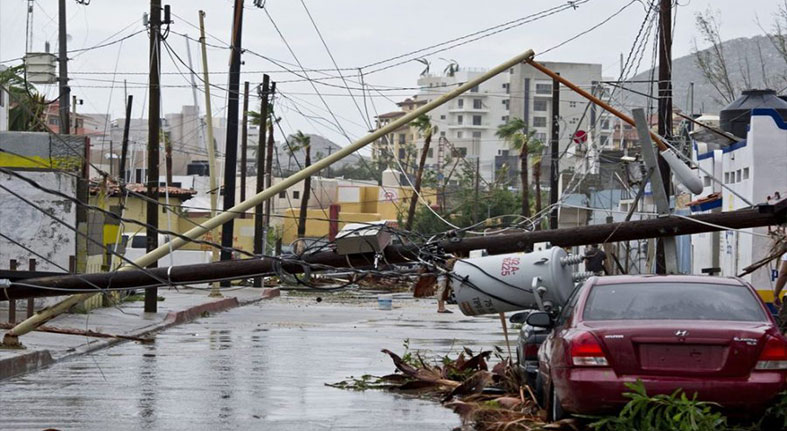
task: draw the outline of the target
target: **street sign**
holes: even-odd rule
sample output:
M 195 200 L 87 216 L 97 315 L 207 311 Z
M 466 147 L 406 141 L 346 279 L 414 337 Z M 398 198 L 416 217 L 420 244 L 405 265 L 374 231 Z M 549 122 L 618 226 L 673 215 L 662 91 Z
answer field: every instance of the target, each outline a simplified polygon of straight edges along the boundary
M 583 130 L 577 130 L 573 137 L 573 142 L 578 144 L 585 143 L 587 140 L 587 132 Z

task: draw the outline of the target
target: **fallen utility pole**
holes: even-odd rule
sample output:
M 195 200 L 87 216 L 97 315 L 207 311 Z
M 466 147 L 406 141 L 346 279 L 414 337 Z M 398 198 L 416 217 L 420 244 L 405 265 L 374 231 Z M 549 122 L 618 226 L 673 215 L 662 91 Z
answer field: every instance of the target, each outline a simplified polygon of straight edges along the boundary
M 545 230 L 502 235 L 443 240 L 437 243 L 435 248 L 447 253 L 466 253 L 472 250 L 486 249 L 490 255 L 525 251 L 535 243 L 548 242 L 555 246 L 566 247 L 607 242 L 616 242 L 694 234 L 731 229 L 743 229 L 787 223 L 787 199 L 773 205 L 761 205 L 757 207 L 728 212 L 703 214 L 692 216 L 679 216 L 673 215 L 645 220 L 551 230 Z M 11 284 L 0 296 L 0 300 L 62 295 L 62 290 L 95 291 L 94 285 L 102 289 L 139 289 L 161 284 L 160 280 L 169 278 L 175 284 L 202 282 L 219 278 L 242 279 L 280 271 L 291 273 L 303 273 L 308 265 L 316 265 L 335 268 L 367 268 L 376 256 L 372 254 L 339 255 L 331 250 L 307 255 L 297 258 L 275 258 L 249 259 L 161 268 L 148 271 L 134 270 L 111 273 L 84 274 L 46 277 L 24 280 L 24 285 Z M 390 245 L 384 249 L 385 261 L 389 263 L 419 262 L 422 244 Z
M 37 332 L 44 332 L 70 335 L 74 335 L 101 338 L 113 338 L 133 341 L 137 341 L 143 343 L 149 343 L 154 341 L 154 338 L 150 337 L 141 337 L 124 335 L 103 333 L 91 330 L 84 330 L 69 328 L 62 328 L 47 326 L 41 326 L 36 329 Z M 10 323 L 0 323 L 0 329 L 11 329 L 14 325 Z
M 274 186 L 268 188 L 243 202 L 191 229 L 179 237 L 159 247 L 134 261 L 134 265 L 145 266 L 183 246 L 191 239 L 195 239 L 233 219 L 237 216 L 303 180 L 307 176 L 312 175 L 412 121 L 419 116 L 427 113 L 499 74 L 507 71 L 518 64 L 531 59 L 534 55 L 533 50 L 528 50 L 472 79 L 460 86 L 393 121 L 334 153 L 318 161 L 311 166 L 284 179 Z M 3 346 L 19 346 L 18 337 L 31 331 L 77 304 L 93 296 L 95 292 L 90 292 L 72 296 L 50 307 L 41 310 L 6 333 L 3 339 Z M 124 265 L 115 272 L 115 276 L 132 269 L 132 265 Z

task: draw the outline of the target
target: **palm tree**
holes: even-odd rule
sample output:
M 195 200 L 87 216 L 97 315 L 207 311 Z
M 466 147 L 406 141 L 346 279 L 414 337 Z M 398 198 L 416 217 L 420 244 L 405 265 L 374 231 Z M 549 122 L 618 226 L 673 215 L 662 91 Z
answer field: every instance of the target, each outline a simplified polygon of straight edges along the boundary
M 536 214 L 540 214 L 542 207 L 541 184 L 541 171 L 544 145 L 541 141 L 530 137 L 528 145 L 528 153 L 533 155 L 533 164 L 535 188 L 536 199 L 535 200 L 535 210 Z M 535 230 L 540 230 L 540 223 L 535 226 Z
M 306 219 L 308 208 L 308 203 L 310 196 L 311 184 L 311 180 L 310 176 L 307 176 L 304 181 L 304 187 L 301 202 L 297 234 L 298 238 L 303 238 L 305 235 L 306 223 Z M 311 156 L 310 137 L 299 130 L 292 138 L 295 145 L 290 146 L 291 156 L 294 151 L 305 150 L 305 156 L 304 167 L 309 167 L 311 163 Z
M 424 144 L 422 150 L 418 168 L 416 174 L 413 194 L 411 198 L 405 230 L 410 230 L 412 225 L 421 185 L 424 166 L 426 161 L 433 133 L 437 127 L 433 127 L 428 116 L 424 114 L 416 118 L 410 125 L 416 128 L 424 135 Z
M 511 148 L 519 151 L 520 165 L 520 172 L 522 192 L 522 215 L 530 219 L 529 191 L 528 158 L 528 154 L 540 154 L 543 149 L 543 144 L 538 140 L 533 137 L 534 132 L 528 132 L 526 123 L 521 118 L 512 118 L 506 123 L 499 126 L 496 135 L 504 140 L 509 144 Z M 535 175 L 538 177 L 536 183 L 537 190 L 536 205 L 539 212 L 541 207 L 540 200 L 540 165 Z M 540 164 L 540 156 L 536 161 Z
M 16 131 L 46 131 L 45 122 L 46 111 L 45 110 L 46 105 L 45 96 L 37 92 L 34 86 L 24 79 L 24 65 L 17 65 L 0 71 L 0 85 L 8 92 L 10 97 L 9 104 L 9 115 L 8 122 L 9 130 Z

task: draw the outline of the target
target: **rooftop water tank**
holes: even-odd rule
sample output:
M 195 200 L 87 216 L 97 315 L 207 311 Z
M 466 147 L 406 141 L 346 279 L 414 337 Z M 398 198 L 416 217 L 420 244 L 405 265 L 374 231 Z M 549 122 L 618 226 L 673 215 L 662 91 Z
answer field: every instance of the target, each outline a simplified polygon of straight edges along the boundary
M 734 135 L 744 139 L 746 138 L 751 115 L 751 110 L 758 108 L 771 108 L 776 110 L 783 119 L 787 120 L 787 101 L 783 100 L 777 96 L 775 90 L 765 89 L 762 90 L 754 89 L 742 91 L 742 96 L 737 99 L 723 109 L 720 113 L 720 123 L 721 129 Z

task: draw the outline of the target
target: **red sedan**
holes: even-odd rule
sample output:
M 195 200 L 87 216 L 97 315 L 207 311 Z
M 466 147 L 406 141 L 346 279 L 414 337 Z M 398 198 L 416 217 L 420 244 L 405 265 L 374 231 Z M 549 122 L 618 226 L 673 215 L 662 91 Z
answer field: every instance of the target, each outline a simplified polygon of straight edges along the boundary
M 539 351 L 539 386 L 551 417 L 558 420 L 570 413 L 596 414 L 614 411 L 629 401 L 621 395 L 628 390 L 623 383 L 642 380 L 649 394 L 670 393 L 681 387 L 689 396 L 697 393 L 700 400 L 716 402 L 731 413 L 751 415 L 763 411 L 779 392 L 787 389 L 787 340 L 753 288 L 742 280 L 702 276 L 615 276 L 590 279 L 573 293 L 556 319 L 543 312 L 532 313 L 528 318 L 528 325 L 553 328 Z

